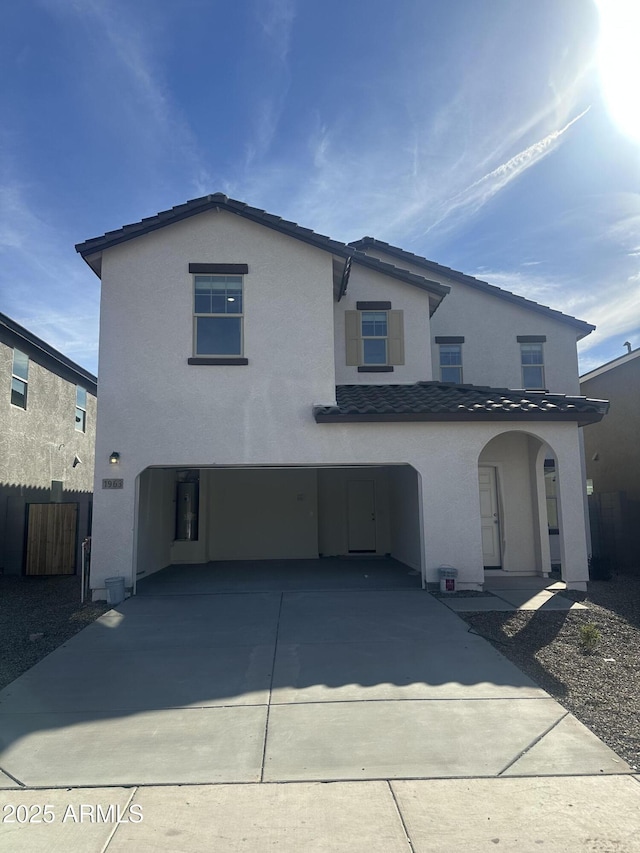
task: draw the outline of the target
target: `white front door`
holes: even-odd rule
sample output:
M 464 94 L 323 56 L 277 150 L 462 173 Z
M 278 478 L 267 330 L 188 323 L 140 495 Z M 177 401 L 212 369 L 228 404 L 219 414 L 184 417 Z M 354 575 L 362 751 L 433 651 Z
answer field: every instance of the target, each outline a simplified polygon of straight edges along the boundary
M 484 568 L 501 568 L 500 529 L 496 483 L 496 471 L 494 467 L 486 466 L 479 468 L 479 485 L 483 556 Z
M 349 480 L 347 486 L 348 552 L 375 552 L 376 547 L 375 494 L 375 484 L 373 480 Z

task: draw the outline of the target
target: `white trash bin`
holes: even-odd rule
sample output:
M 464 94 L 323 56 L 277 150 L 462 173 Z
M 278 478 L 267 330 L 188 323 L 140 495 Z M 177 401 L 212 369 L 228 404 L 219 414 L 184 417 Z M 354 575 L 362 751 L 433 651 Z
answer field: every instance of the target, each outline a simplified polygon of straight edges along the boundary
M 442 565 L 438 570 L 440 578 L 440 591 L 443 593 L 454 593 L 456 590 L 456 581 L 458 570 L 454 567 Z
M 110 606 L 115 606 L 121 603 L 125 598 L 125 580 L 123 576 L 116 576 L 114 577 L 106 578 L 105 583 L 107 602 Z

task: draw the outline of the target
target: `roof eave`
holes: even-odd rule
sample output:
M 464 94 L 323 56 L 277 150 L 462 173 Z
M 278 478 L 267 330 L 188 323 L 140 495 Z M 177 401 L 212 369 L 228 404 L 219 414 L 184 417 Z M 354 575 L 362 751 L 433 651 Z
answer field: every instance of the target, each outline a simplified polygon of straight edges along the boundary
M 579 427 L 599 422 L 604 416 L 605 412 L 573 413 L 566 412 L 554 413 L 542 412 L 520 413 L 498 412 L 480 412 L 476 413 L 467 411 L 434 413 L 384 413 L 344 414 L 337 412 L 325 413 L 314 407 L 314 417 L 317 423 L 348 423 L 431 422 L 485 422 L 489 421 L 512 422 L 575 422 Z
M 223 210 L 277 231 L 346 260 L 350 258 L 354 262 L 417 287 L 429 293 L 430 315 L 434 312 L 442 300 L 450 291 L 449 287 L 371 256 L 347 244 L 337 241 L 291 222 L 220 194 L 216 194 L 192 200 L 170 210 L 164 211 L 133 224 L 77 244 L 74 248 L 100 278 L 102 251 L 150 233 L 166 226 L 211 210 Z
M 46 342 L 6 315 L 0 313 L 0 324 L 13 338 L 24 343 L 31 349 L 40 353 L 42 357 L 59 365 L 61 370 L 74 375 L 76 379 L 81 380 L 77 384 L 89 385 L 87 389 L 95 396 L 97 392 L 97 377 Z
M 428 270 L 437 271 L 463 283 L 515 304 L 522 305 L 566 324 L 574 326 L 578 332 L 576 340 L 581 340 L 595 330 L 596 326 L 541 304 L 498 287 L 475 277 L 436 263 L 420 256 L 371 237 L 367 236 L 348 244 L 361 251 L 370 246 L 393 257 L 423 266 Z

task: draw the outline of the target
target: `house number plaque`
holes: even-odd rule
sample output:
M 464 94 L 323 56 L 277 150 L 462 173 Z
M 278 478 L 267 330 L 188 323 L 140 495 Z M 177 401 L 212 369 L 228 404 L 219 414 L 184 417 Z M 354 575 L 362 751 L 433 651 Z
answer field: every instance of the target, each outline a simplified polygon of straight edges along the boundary
M 102 489 L 123 489 L 123 479 L 115 479 L 112 478 L 108 479 L 102 479 Z

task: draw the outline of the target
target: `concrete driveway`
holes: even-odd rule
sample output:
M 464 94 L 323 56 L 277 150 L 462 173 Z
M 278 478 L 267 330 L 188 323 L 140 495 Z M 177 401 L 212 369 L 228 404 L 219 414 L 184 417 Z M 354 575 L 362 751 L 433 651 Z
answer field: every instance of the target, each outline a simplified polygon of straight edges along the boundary
M 0 692 L 0 786 L 5 800 L 23 801 L 29 791 L 49 789 L 48 798 L 60 799 L 60 789 L 92 789 L 95 796 L 131 804 L 127 788 L 138 785 L 149 813 L 165 829 L 165 848 L 154 835 L 147 849 L 265 849 L 258 844 L 209 846 L 172 846 L 169 791 L 175 792 L 173 802 L 201 819 L 216 802 L 232 830 L 232 814 L 247 813 L 242 803 L 269 818 L 287 799 L 280 786 L 236 783 L 289 783 L 290 809 L 307 807 L 331 820 L 335 798 L 355 797 L 349 810 L 352 832 L 345 835 L 345 849 L 359 849 L 354 837 L 370 839 L 362 849 L 405 850 L 408 819 L 424 830 L 420 786 L 448 780 L 459 787 L 494 782 L 518 795 L 518 780 L 549 777 L 546 791 L 556 791 L 559 776 L 567 777 L 612 775 L 611 783 L 640 789 L 628 766 L 594 735 L 482 639 L 468 632 L 466 624 L 407 575 L 406 583 L 386 588 L 383 579 L 362 588 L 261 591 L 256 590 L 181 594 L 177 585 L 140 595 L 115 608 Z M 117 834 L 139 849 L 144 836 L 130 824 Z M 393 817 L 393 831 L 370 833 L 387 809 Z M 636 797 L 624 788 L 611 793 L 611 797 Z M 446 813 L 445 788 L 435 795 Z M 317 782 L 342 782 L 344 786 L 317 786 Z M 308 849 L 343 849 L 339 846 L 314 847 L 309 841 Z M 366 565 L 356 569 L 364 578 Z M 381 811 L 370 813 L 375 801 Z
M 418 588 L 414 575 L 372 562 L 343 567 L 343 579 L 352 576 L 351 588 L 302 591 L 253 591 L 189 594 L 193 579 L 182 588 L 171 579 L 160 590 L 161 576 L 152 578 L 151 595 L 139 595 L 112 610 L 0 692 L 1 767 L 7 777 L 27 786 L 137 785 L 275 781 L 518 776 L 536 774 L 621 773 L 627 766 L 583 726 L 436 599 Z M 251 590 L 262 584 L 245 574 L 238 589 Z M 390 578 L 405 580 L 409 588 L 389 588 Z M 357 579 L 370 586 L 353 588 Z

